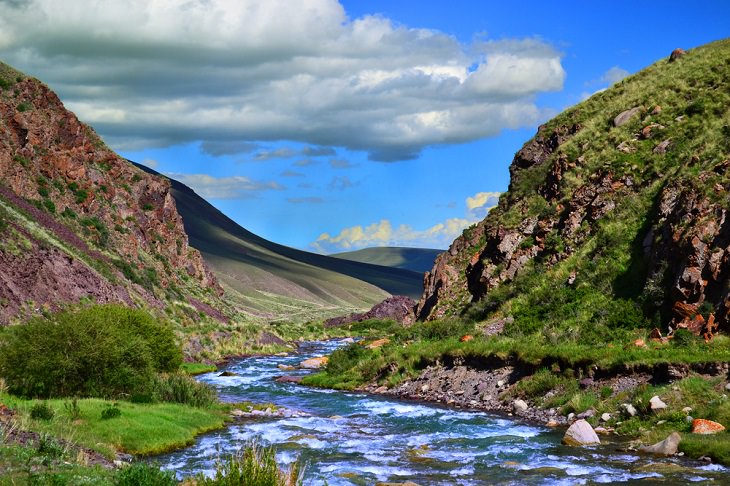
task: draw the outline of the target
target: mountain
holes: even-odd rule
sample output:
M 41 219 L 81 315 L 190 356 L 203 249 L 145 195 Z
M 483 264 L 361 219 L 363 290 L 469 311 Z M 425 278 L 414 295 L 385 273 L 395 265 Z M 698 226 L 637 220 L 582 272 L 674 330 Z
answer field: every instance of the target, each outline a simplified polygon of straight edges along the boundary
M 243 304 L 254 311 L 266 312 L 273 305 L 296 313 L 296 306 L 309 307 L 313 305 L 344 309 L 368 308 L 387 297 L 387 293 L 417 298 L 422 293 L 422 275 L 412 271 L 344 260 L 307 252 L 271 242 L 248 231 L 222 213 L 182 183 L 170 179 L 173 195 L 192 245 L 201 251 L 206 261 L 221 282 L 241 293 Z M 140 165 L 139 167 L 151 174 L 159 175 L 153 170 Z
M 420 320 L 463 315 L 478 319 L 508 318 L 505 332 L 516 337 L 537 332 L 556 342 L 578 339 L 595 342 L 619 330 L 636 327 L 687 328 L 710 334 L 717 325 L 727 328 L 730 315 L 730 85 L 730 40 L 723 40 L 685 52 L 681 50 L 567 110 L 539 128 L 537 134 L 513 157 L 509 189 L 485 220 L 465 230 L 439 258 L 427 276 L 417 311 Z
M 343 252 L 329 255 L 332 257 L 390 267 L 405 269 L 420 273 L 424 273 L 430 270 L 433 266 L 436 258 L 444 250 L 418 248 L 396 247 L 374 247 L 348 252 Z
M 44 84 L 0 63 L 0 323 L 6 323 L 81 300 L 141 304 L 160 311 L 169 303 L 176 302 L 192 311 L 193 318 L 198 320 L 198 312 L 225 320 L 220 308 L 227 307 L 220 298 L 222 290 L 197 250 L 191 247 L 167 180 L 140 171 L 108 149 L 94 131 L 66 109 L 56 95 Z

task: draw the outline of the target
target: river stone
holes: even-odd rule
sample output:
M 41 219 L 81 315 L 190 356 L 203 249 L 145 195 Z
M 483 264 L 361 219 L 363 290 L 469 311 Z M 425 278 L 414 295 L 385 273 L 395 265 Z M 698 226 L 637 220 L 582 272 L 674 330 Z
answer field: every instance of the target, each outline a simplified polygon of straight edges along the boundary
M 596 413 L 596 410 L 592 408 L 589 409 L 581 413 L 576 416 L 578 419 L 584 419 L 593 417 Z
M 614 127 L 618 127 L 626 123 L 634 116 L 642 111 L 643 107 L 639 106 L 640 107 L 635 107 L 625 111 L 616 116 L 613 121 Z
M 600 444 L 600 440 L 590 424 L 583 419 L 579 419 L 570 426 L 566 432 L 562 441 L 565 444 L 571 446 L 580 446 Z
M 296 367 L 291 365 L 290 365 L 281 364 L 277 365 L 277 368 L 284 371 L 291 371 L 296 370 Z
M 524 413 L 528 408 L 528 406 L 526 402 L 520 399 L 518 399 L 513 402 L 513 409 L 515 413 Z
M 678 450 L 678 446 L 680 442 L 681 438 L 680 434 L 676 432 L 672 432 L 665 440 L 650 446 L 646 446 L 639 448 L 639 451 L 650 454 L 666 456 L 671 456 L 676 454 Z
M 708 435 L 717 433 L 725 430 L 725 427 L 720 423 L 704 419 L 695 419 L 692 423 L 692 433 L 699 434 Z
M 620 405 L 629 416 L 633 417 L 637 415 L 637 411 L 633 405 L 629 403 L 624 403 Z
M 304 369 L 318 369 L 326 365 L 328 361 L 328 357 L 315 357 L 302 361 L 299 366 Z
M 659 412 L 667 408 L 667 406 L 659 397 L 655 395 L 650 400 L 650 408 L 654 413 Z
M 302 382 L 303 377 L 301 376 L 281 376 L 275 379 L 275 381 L 279 383 L 293 383 L 297 384 Z
M 611 419 L 611 415 L 608 413 L 603 413 L 600 418 L 601 418 L 601 421 L 606 422 L 610 421 Z
M 217 376 L 222 377 L 227 377 L 238 376 L 236 373 L 229 371 L 224 371 Z

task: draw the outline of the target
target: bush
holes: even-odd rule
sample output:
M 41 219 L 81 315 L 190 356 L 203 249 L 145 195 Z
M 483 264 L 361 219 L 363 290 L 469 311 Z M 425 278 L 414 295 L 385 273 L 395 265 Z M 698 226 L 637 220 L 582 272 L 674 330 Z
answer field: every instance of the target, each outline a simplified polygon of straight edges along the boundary
M 161 401 L 178 403 L 190 405 L 196 407 L 208 407 L 218 402 L 216 390 L 205 384 L 197 381 L 188 375 L 183 373 L 158 374 L 153 381 L 151 398 Z
M 111 404 L 107 406 L 102 410 L 101 414 L 101 418 L 105 420 L 120 417 L 122 413 L 117 404 Z
M 254 443 L 246 446 L 237 453 L 230 456 L 227 460 L 216 465 L 216 472 L 214 478 L 208 478 L 200 473 L 195 479 L 196 484 L 200 486 L 237 486 L 241 485 L 254 486 L 293 486 L 302 484 L 301 473 L 301 468 L 298 462 L 293 463 L 287 472 L 281 470 L 276 462 L 275 451 L 270 447 L 263 447 Z
M 173 471 L 161 471 L 157 465 L 142 462 L 137 462 L 125 468 L 119 473 L 117 481 L 117 486 L 174 486 L 178 484 Z
M 35 318 L 24 325 L 9 327 L 0 340 L 0 375 L 5 378 L 10 392 L 25 397 L 51 397 L 80 396 L 115 397 L 151 388 L 155 372 L 173 371 L 180 367 L 182 354 L 169 327 L 159 323 L 144 311 L 126 308 L 119 305 L 105 305 L 58 313 L 48 318 Z
M 38 420 L 44 420 L 48 421 L 52 420 L 55 414 L 55 410 L 51 407 L 45 402 L 38 402 L 32 406 L 30 413 L 31 418 Z

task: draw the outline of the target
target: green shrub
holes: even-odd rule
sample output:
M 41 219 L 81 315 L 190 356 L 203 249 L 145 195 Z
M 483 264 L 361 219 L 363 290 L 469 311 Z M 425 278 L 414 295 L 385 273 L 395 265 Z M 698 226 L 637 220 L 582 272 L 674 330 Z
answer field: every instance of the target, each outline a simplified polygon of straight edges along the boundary
M 201 474 L 195 478 L 196 484 L 200 486 L 293 486 L 302 484 L 301 473 L 301 468 L 298 462 L 293 463 L 288 471 L 282 471 L 276 462 L 275 450 L 270 447 L 264 447 L 254 443 L 246 446 L 237 453 L 230 456 L 227 460 L 219 462 L 216 466 L 216 472 L 214 478 L 208 478 Z
M 49 213 L 54 214 L 56 213 L 56 208 L 55 204 L 52 200 L 45 198 L 42 202 L 42 203 L 45 208 Z
M 64 403 L 64 407 L 69 416 L 71 420 L 77 420 L 81 418 L 81 410 L 78 404 L 78 399 L 74 396 L 71 401 Z
M 95 216 L 81 219 L 80 222 L 83 226 L 87 228 L 87 231 L 91 232 L 91 229 L 95 230 L 96 235 L 99 246 L 104 247 L 108 244 L 109 232 L 105 225 Z
M 44 420 L 48 421 L 52 420 L 55 414 L 55 410 L 51 407 L 44 401 L 36 403 L 32 407 L 30 413 L 31 418 L 38 420 Z
M 174 486 L 178 484 L 173 471 L 163 471 L 156 465 L 143 462 L 136 462 L 121 470 L 118 476 L 117 482 L 117 486 Z
M 53 458 L 63 457 L 65 450 L 63 446 L 59 441 L 49 434 L 45 433 L 40 433 L 38 441 L 37 452 L 42 455 Z
M 198 381 L 186 374 L 177 372 L 179 373 L 160 374 L 154 377 L 151 398 L 161 401 L 178 403 L 190 405 L 196 407 L 208 407 L 218 402 L 216 391 L 211 387 Z
M 20 112 L 25 112 L 30 110 L 31 108 L 32 110 L 32 106 L 30 103 L 24 102 L 22 102 L 17 105 L 17 111 Z
M 146 203 L 142 205 L 142 209 L 145 211 L 149 211 L 153 209 L 154 209 L 154 207 L 153 205 L 149 203 Z
M 116 418 L 122 415 L 121 411 L 116 403 L 107 406 L 102 410 L 101 414 L 101 418 L 105 420 Z
M 126 308 L 119 305 L 105 305 L 58 313 L 47 318 L 35 318 L 24 325 L 9 327 L 0 340 L 0 376 L 5 378 L 10 392 L 27 397 L 44 397 L 85 396 L 114 397 L 151 388 L 155 372 L 176 370 L 180 366 L 182 354 L 169 327 L 156 321 L 144 311 Z
M 336 349 L 330 356 L 326 366 L 326 370 L 328 374 L 333 375 L 342 374 L 354 368 L 359 362 L 367 359 L 372 356 L 373 352 L 357 343 L 353 343 L 343 348 Z
M 63 211 L 61 214 L 64 217 L 71 219 L 76 219 L 77 215 L 74 210 L 67 206 Z

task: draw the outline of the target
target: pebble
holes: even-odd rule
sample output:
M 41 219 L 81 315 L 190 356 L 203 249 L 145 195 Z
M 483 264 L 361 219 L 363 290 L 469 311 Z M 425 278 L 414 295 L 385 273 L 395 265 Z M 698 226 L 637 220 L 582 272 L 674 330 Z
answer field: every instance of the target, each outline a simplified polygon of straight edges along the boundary
M 611 420 L 611 415 L 608 413 L 604 413 L 601 415 L 601 419 L 603 422 L 607 422 Z
M 620 405 L 629 416 L 633 417 L 637 415 L 637 411 L 636 409 L 632 404 L 628 403 L 624 403 Z
M 663 410 L 667 408 L 667 405 L 656 395 L 650 399 L 650 407 L 652 411 L 657 412 Z
M 500 388 L 505 385 L 503 384 L 506 383 L 502 380 L 498 380 L 497 383 L 497 387 Z

